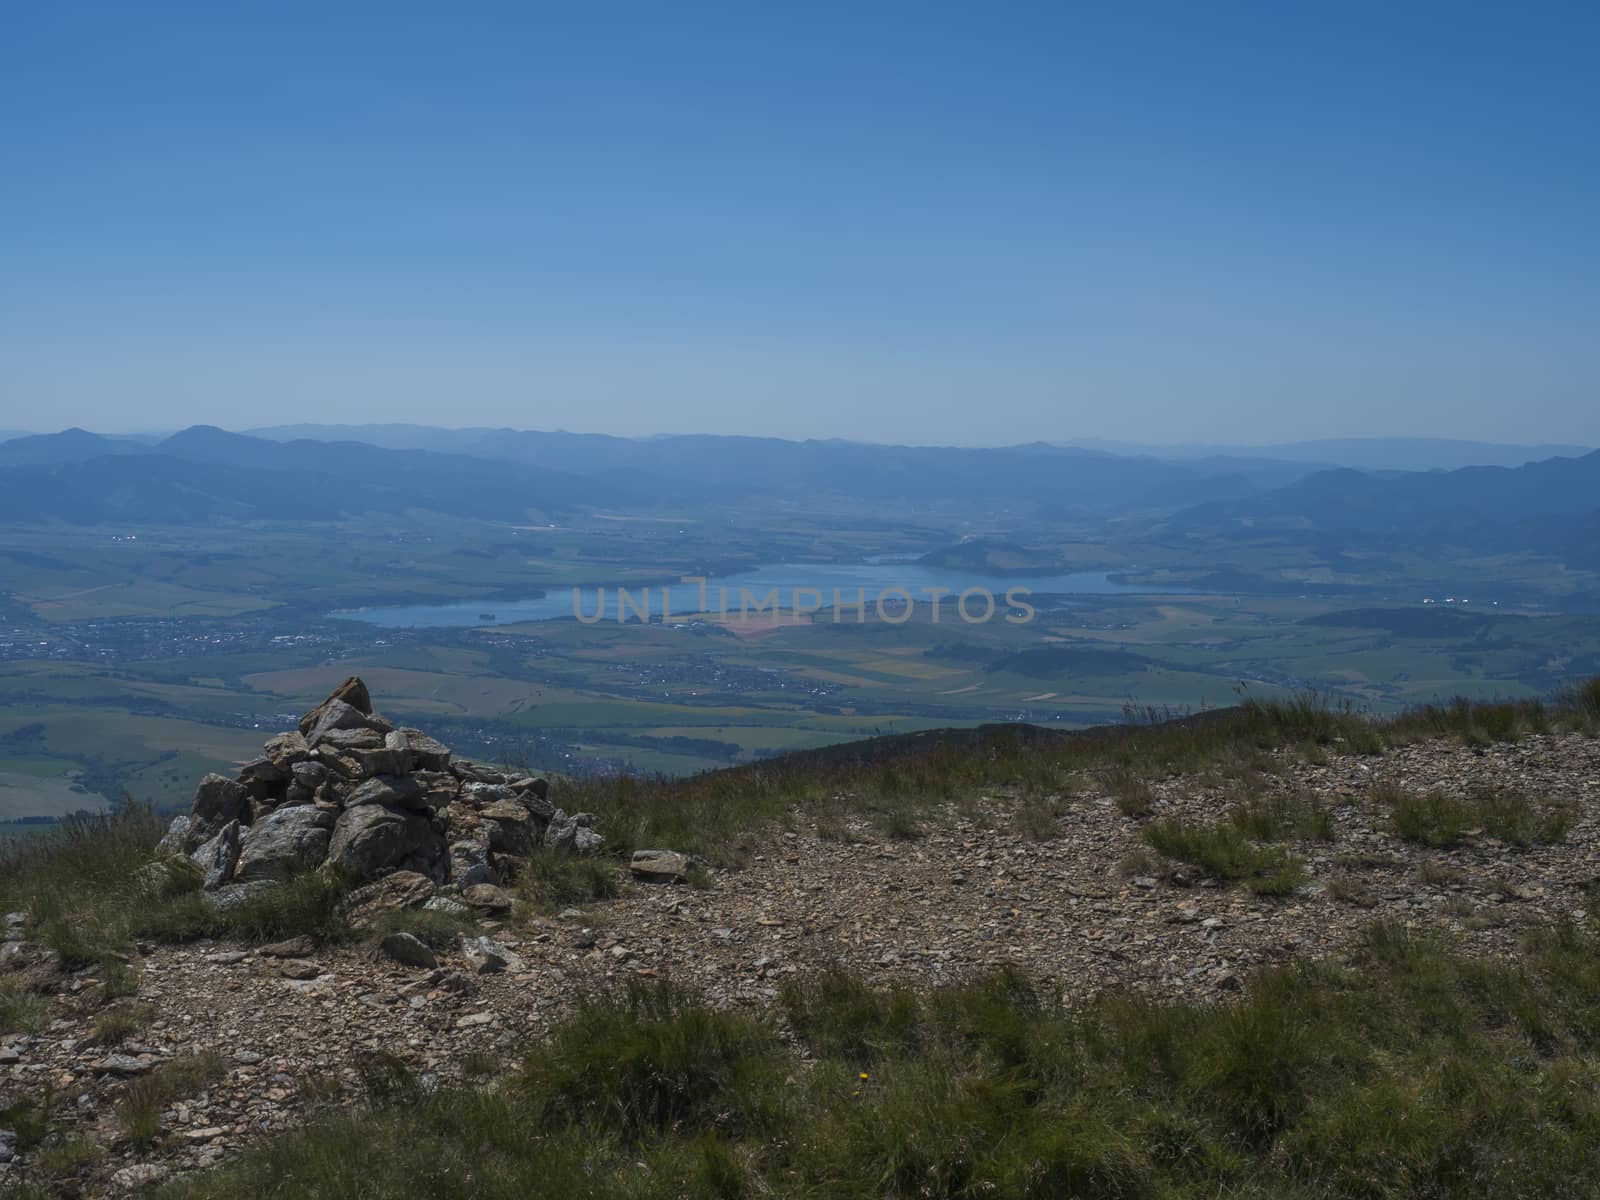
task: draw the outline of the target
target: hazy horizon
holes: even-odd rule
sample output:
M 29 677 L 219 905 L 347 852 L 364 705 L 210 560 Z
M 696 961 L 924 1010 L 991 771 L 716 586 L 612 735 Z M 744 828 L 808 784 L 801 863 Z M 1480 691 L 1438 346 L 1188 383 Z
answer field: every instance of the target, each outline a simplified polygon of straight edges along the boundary
M 0 201 L 0 428 L 397 423 L 652 434 L 693 432 L 960 445 L 1096 440 L 1263 445 L 1325 438 L 1449 436 L 1498 444 L 1600 443 L 1600 364 L 1588 345 L 1600 317 L 1600 163 L 1583 154 L 1600 102 L 1589 59 L 1600 11 L 1552 2 L 1505 13 L 1350 5 L 1322 12 L 1156 4 L 1134 13 L 894 5 L 767 10 L 727 5 L 514 11 L 288 4 L 248 13 L 182 1 L 152 11 L 99 2 L 13 11 L 0 52 L 0 98 L 13 114 L 0 139 L 15 184 Z
M 1194 442 L 1182 441 L 1138 441 L 1123 439 L 1035 439 L 1031 442 L 970 441 L 918 441 L 913 435 L 892 441 L 819 432 L 808 436 L 787 437 L 777 434 L 742 435 L 699 429 L 612 434 L 601 430 L 386 421 L 360 422 L 276 422 L 266 425 L 219 426 L 215 421 L 199 421 L 190 426 L 161 428 L 119 427 L 91 428 L 79 425 L 30 429 L 19 426 L 0 428 L 0 442 L 14 436 L 49 436 L 77 429 L 97 435 L 116 438 L 161 439 L 200 425 L 246 436 L 259 436 L 262 432 L 296 428 L 351 429 L 409 428 L 450 432 L 515 432 L 617 437 L 638 440 L 678 437 L 768 437 L 790 441 L 823 440 L 887 446 L 969 448 L 1011 448 L 1031 444 L 1045 444 L 1102 451 L 1113 454 L 1131 454 L 1143 451 L 1257 451 L 1349 443 L 1407 443 L 1468 446 L 1479 445 L 1510 449 L 1595 451 L 1598 447 L 1582 443 L 1440 437 L 1416 437 L 1373 435 L 1344 438 L 1308 438 L 1285 441 Z

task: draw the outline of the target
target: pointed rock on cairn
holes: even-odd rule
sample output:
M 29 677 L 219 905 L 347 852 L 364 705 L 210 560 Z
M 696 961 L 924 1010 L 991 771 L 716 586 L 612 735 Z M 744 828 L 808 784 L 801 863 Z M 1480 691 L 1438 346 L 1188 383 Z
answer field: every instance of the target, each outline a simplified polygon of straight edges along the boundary
M 298 728 L 267 740 L 261 756 L 242 765 L 233 780 L 213 773 L 199 783 L 191 813 L 175 818 L 159 848 L 164 854 L 189 858 L 183 868 L 202 873 L 204 889 L 220 908 L 240 901 L 260 888 L 303 871 L 329 868 L 360 885 L 403 873 L 406 906 L 426 902 L 439 890 L 479 901 L 513 879 L 528 857 L 551 848 L 592 854 L 604 845 L 593 813 L 568 814 L 549 805 L 545 779 L 513 775 L 455 758 L 447 746 L 417 729 L 398 727 L 376 711 L 364 681 L 352 676 L 300 720 Z

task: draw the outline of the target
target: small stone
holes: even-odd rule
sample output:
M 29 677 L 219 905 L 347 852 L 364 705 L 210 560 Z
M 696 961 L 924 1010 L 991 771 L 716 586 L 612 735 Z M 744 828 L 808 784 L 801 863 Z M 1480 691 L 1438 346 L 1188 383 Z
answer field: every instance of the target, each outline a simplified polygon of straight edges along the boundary
M 413 934 L 402 932 L 388 934 L 381 942 L 381 948 L 384 954 L 395 961 L 405 965 L 431 969 L 438 966 L 437 958 L 433 950 L 424 942 Z
M 639 850 L 634 853 L 630 862 L 630 870 L 636 878 L 643 882 L 672 883 L 684 880 L 693 865 L 690 857 L 678 852 L 667 850 Z
M 322 972 L 320 966 L 312 961 L 300 959 L 285 959 L 279 963 L 278 972 L 282 977 L 291 980 L 307 981 L 316 979 Z
M 502 889 L 492 884 L 476 884 L 462 891 L 462 899 L 473 908 L 490 913 L 501 913 L 510 911 L 513 905 L 511 896 Z
M 423 906 L 434 895 L 435 885 L 428 877 L 413 871 L 399 871 L 356 889 L 345 900 L 343 909 L 346 920 L 355 928 L 364 928 L 384 913 Z
M 129 1076 L 147 1073 L 153 1065 L 150 1061 L 123 1054 L 109 1054 L 94 1064 L 94 1069 L 102 1073 Z
M 523 964 L 520 958 L 486 935 L 475 938 L 463 938 L 462 945 L 463 955 L 476 974 L 496 973 L 508 969 L 520 969 Z
M 489 1025 L 495 1021 L 495 1015 L 491 1012 L 480 1012 L 462 1016 L 456 1023 L 457 1028 L 469 1028 Z
M 112 1186 L 127 1191 L 136 1191 L 164 1181 L 170 1173 L 168 1167 L 155 1163 L 138 1163 L 118 1170 L 111 1175 Z
M 279 942 L 261 946 L 257 953 L 264 957 L 281 958 L 304 958 L 313 952 L 314 946 L 311 938 L 306 935 L 300 935 Z

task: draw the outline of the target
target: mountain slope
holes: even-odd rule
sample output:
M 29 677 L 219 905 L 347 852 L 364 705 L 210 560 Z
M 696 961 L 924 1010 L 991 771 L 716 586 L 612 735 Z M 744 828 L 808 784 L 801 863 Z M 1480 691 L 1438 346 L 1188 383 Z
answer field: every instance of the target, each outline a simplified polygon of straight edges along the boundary
M 1126 458 L 1096 451 L 1038 443 L 994 448 L 879 445 L 835 439 L 793 440 L 715 435 L 677 435 L 643 438 L 557 432 L 476 429 L 430 430 L 418 426 L 292 426 L 259 432 L 275 437 L 349 438 L 398 448 L 425 441 L 453 452 L 544 467 L 557 466 L 591 476 L 632 480 L 657 488 L 671 488 L 677 497 L 705 501 L 755 496 L 793 500 L 844 499 L 878 503 L 951 506 L 1032 504 L 1062 514 L 1104 514 L 1131 510 L 1164 511 L 1219 498 L 1235 498 L 1302 477 L 1310 468 L 1301 464 L 1219 458 L 1191 464 Z
M 25 435 L 0 444 L 0 466 L 27 465 L 80 462 L 99 457 L 148 454 L 151 448 L 143 442 L 95 434 L 75 427 L 55 434 Z
M 1411 471 L 1452 470 L 1473 466 L 1513 467 L 1554 457 L 1580 457 L 1591 452 L 1595 447 L 1566 444 L 1504 444 L 1455 439 L 1387 437 L 1371 438 L 1322 439 L 1251 446 L 1247 445 L 1182 444 L 1165 446 L 1126 442 L 1087 440 L 1073 444 L 1115 453 L 1145 455 L 1166 460 L 1199 461 L 1214 457 L 1274 460 L 1314 464 L 1325 467 L 1339 466 L 1362 470 L 1394 470 Z
M 70 431 L 45 442 L 43 454 L 30 446 L 16 464 L 0 464 L 0 511 L 8 521 L 58 520 L 73 523 L 207 524 L 222 521 L 267 520 L 315 521 L 423 510 L 481 520 L 522 521 L 538 514 L 569 512 L 603 501 L 613 490 L 574 475 L 505 464 L 489 471 L 481 459 L 414 451 L 391 451 L 355 443 L 278 443 L 196 426 L 149 448 Z
M 1321 472 L 1284 487 L 1241 500 L 1198 505 L 1179 513 L 1166 523 L 1168 530 L 1249 540 L 1290 535 L 1362 543 L 1470 546 L 1479 550 L 1531 548 L 1567 552 L 1593 541 L 1600 518 L 1600 454 L 1600 450 L 1578 458 L 1554 458 L 1518 467 L 1473 467 L 1447 472 L 1373 474 L 1344 469 Z

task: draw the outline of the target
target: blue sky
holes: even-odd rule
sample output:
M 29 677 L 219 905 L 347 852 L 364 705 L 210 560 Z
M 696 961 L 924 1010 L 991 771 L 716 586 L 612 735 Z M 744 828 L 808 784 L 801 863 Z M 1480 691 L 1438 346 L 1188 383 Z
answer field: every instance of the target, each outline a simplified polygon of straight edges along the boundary
M 1597 6 L 1392 4 L 303 4 L 61 3 L 4 5 L 0 37 L 0 428 L 129 428 L 384 420 L 631 432 L 700 431 L 962 443 L 1099 438 L 1264 442 L 1316 436 L 1435 435 L 1600 442 L 1600 164 Z

